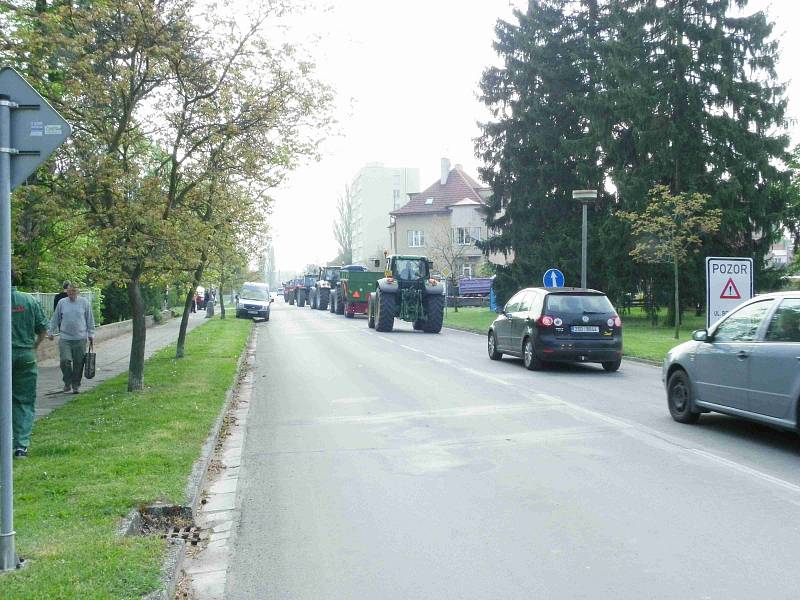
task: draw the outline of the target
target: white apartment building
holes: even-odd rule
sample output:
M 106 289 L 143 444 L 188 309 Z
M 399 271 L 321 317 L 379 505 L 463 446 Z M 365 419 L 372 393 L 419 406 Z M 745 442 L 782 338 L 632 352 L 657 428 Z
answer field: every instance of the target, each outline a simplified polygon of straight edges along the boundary
M 397 168 L 385 167 L 382 163 L 374 162 L 368 164 L 358 171 L 351 184 L 351 194 L 353 205 L 353 262 L 370 266 L 373 259 L 383 259 L 383 252 L 390 249 L 390 239 L 388 230 L 389 214 L 407 202 L 408 195 L 419 192 L 420 186 L 419 168 Z

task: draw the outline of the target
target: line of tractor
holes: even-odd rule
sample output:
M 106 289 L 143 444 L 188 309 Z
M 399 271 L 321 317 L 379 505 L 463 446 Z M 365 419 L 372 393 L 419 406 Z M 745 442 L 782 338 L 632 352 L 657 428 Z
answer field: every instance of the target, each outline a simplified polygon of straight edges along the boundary
M 367 315 L 367 326 L 381 332 L 389 332 L 393 330 L 395 319 L 411 322 L 414 329 L 428 333 L 440 333 L 443 324 L 445 301 L 443 284 L 431 275 L 432 263 L 426 256 L 388 255 L 385 259 L 384 271 L 371 271 L 360 265 L 332 266 L 320 267 L 318 273 L 309 273 L 283 284 L 283 301 L 301 308 L 307 305 L 312 309 L 323 310 L 350 318 L 358 314 Z

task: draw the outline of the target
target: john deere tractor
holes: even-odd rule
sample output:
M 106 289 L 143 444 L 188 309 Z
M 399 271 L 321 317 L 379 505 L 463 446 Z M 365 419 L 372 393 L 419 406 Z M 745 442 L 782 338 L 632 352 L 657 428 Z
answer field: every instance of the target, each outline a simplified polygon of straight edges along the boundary
M 382 332 L 392 331 L 395 318 L 411 322 L 415 330 L 421 330 L 428 333 L 439 333 L 442 327 L 444 312 L 444 286 L 430 276 L 432 262 L 423 256 L 392 255 L 386 257 L 385 276 L 377 281 L 377 291 L 370 294 L 368 302 L 368 326 Z

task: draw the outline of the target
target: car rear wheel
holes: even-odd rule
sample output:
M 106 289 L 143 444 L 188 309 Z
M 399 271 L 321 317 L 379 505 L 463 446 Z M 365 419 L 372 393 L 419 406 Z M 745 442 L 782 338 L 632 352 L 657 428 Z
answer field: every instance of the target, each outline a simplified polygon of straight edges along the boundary
M 543 363 L 536 355 L 532 339 L 528 336 L 523 343 L 523 360 L 525 367 L 529 370 L 538 370 L 543 367 Z
M 492 360 L 499 360 L 503 357 L 502 352 L 497 351 L 497 341 L 495 332 L 489 332 L 488 337 L 487 346 L 489 358 Z
M 622 360 L 620 359 L 616 361 L 610 361 L 602 362 L 602 366 L 605 371 L 610 372 L 616 372 L 620 368 Z
M 698 421 L 700 414 L 692 410 L 691 403 L 691 387 L 688 376 L 684 370 L 677 370 L 669 378 L 667 387 L 668 405 L 669 410 L 672 417 L 677 422 L 690 424 Z

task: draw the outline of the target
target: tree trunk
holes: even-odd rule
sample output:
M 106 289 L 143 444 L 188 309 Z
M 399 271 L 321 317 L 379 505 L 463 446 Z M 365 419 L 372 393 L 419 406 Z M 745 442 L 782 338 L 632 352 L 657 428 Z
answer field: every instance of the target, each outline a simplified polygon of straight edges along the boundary
M 675 329 L 674 338 L 679 340 L 680 328 L 680 315 L 679 292 L 679 267 L 677 258 L 674 258 L 674 287 L 675 319 Z
M 129 364 L 128 385 L 129 392 L 142 390 L 144 386 L 143 377 L 146 334 L 145 307 L 141 292 L 139 275 L 135 274 L 128 283 L 127 287 L 128 297 L 132 314 L 132 337 Z
M 184 305 L 184 309 L 181 318 L 181 323 L 179 329 L 179 334 L 176 349 L 176 359 L 184 358 L 185 348 L 185 340 L 191 308 L 191 303 L 192 299 L 195 294 L 196 289 L 193 285 L 187 293 Z
M 224 299 L 224 283 L 221 281 L 219 285 L 218 293 L 219 301 L 220 315 L 220 319 L 223 320 L 226 318 Z
M 184 358 L 185 353 L 185 343 L 187 331 L 190 307 L 191 305 L 191 298 L 197 288 L 202 277 L 207 260 L 207 254 L 204 250 L 201 254 L 201 261 L 195 270 L 190 290 L 187 296 L 179 330 L 178 340 L 176 346 L 176 359 Z

